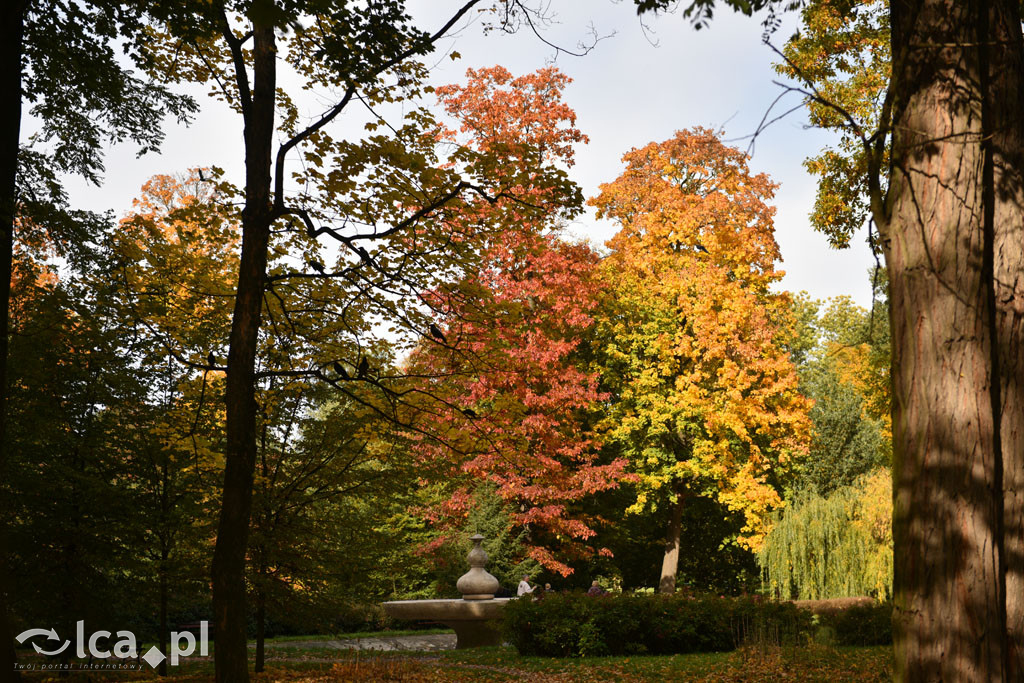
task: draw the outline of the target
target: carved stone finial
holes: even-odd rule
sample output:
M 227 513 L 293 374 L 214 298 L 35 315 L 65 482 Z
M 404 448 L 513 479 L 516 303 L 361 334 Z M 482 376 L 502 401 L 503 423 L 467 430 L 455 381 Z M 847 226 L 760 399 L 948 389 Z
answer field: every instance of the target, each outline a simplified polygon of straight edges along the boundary
M 481 544 L 485 537 L 479 534 L 475 534 L 469 538 L 474 543 L 474 547 L 468 552 L 467 559 L 471 569 L 457 581 L 457 588 L 462 595 L 464 600 L 481 600 L 492 599 L 499 586 L 498 580 L 484 569 L 488 557 Z

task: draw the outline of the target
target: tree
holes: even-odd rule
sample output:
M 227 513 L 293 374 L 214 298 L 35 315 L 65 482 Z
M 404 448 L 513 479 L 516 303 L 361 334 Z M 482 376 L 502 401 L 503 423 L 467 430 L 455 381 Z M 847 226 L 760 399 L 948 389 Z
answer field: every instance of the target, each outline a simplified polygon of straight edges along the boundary
M 808 457 L 802 467 L 798 489 L 813 490 L 824 496 L 836 488 L 851 485 L 856 478 L 880 466 L 888 466 L 887 449 L 883 448 L 883 439 L 880 424 L 864 415 L 863 399 L 854 388 L 839 379 L 833 370 L 826 368 L 820 370 L 803 385 L 807 395 L 815 403 L 809 414 L 815 427 Z
M 13 603 L 23 624 L 51 622 L 65 633 L 74 633 L 74 622 L 82 618 L 98 626 L 133 629 L 150 621 L 152 603 L 144 599 L 151 567 L 137 549 L 149 547 L 144 525 L 151 521 L 139 492 L 147 486 L 149 473 L 138 467 L 150 450 L 158 449 L 147 381 L 153 378 L 138 371 L 136 350 L 118 323 L 114 279 L 100 276 L 108 262 L 102 250 L 92 258 L 64 265 L 58 278 L 56 268 L 20 249 L 16 252 L 11 311 L 12 402 L 7 446 L 11 449 L 11 473 L 3 482 L 11 501 L 10 567 L 20 589 Z M 126 577 L 140 580 L 133 592 Z
M 357 381 L 382 385 L 369 363 L 363 338 L 373 334 L 371 310 L 411 332 L 427 334 L 427 319 L 420 293 L 471 264 L 478 254 L 473 222 L 449 223 L 446 212 L 456 207 L 463 214 L 474 206 L 525 207 L 515 200 L 540 185 L 562 186 L 564 176 L 543 160 L 528 173 L 508 174 L 507 151 L 455 148 L 441 162 L 437 138 L 428 134 L 435 125 L 426 111 L 413 108 L 397 128 L 379 117 L 370 123 L 371 132 L 387 123 L 394 134 L 372 134 L 360 141 L 336 141 L 328 129 L 353 104 L 374 108 L 421 94 L 424 67 L 417 61 L 480 1 L 468 0 L 433 34 L 415 28 L 399 0 L 376 0 L 357 7 L 345 2 L 276 3 L 271 0 L 240 0 L 180 6 L 160 5 L 150 8 L 164 29 L 149 36 L 156 70 L 170 77 L 215 83 L 218 95 L 241 116 L 245 145 L 245 177 L 240 216 L 242 240 L 226 366 L 226 462 L 222 506 L 212 572 L 217 681 L 247 681 L 245 630 L 245 559 L 256 453 L 256 382 L 278 376 L 330 381 L 344 392 L 343 381 L 325 372 L 337 363 L 355 369 Z M 278 87 L 277 64 L 280 55 L 302 76 L 305 87 L 336 91 L 339 98 L 305 126 L 295 102 Z M 350 295 L 340 300 L 322 298 L 264 326 L 264 300 L 276 301 L 282 290 L 306 288 L 312 295 L 323 282 L 344 282 Z M 286 367 L 256 367 L 266 338 L 260 332 L 271 332 L 296 353 L 288 355 Z M 271 249 L 309 261 L 310 272 L 300 272 L 282 262 L 276 272 L 267 272 Z M 318 238 L 331 239 L 342 250 L 331 270 L 319 258 Z M 290 165 L 300 154 L 304 164 L 297 192 L 289 192 Z M 323 316 L 330 317 L 333 339 L 321 332 Z M 274 155 L 274 139 L 279 133 L 283 141 Z
M 637 485 L 626 479 L 618 488 L 603 492 L 583 502 L 587 514 L 595 520 L 596 540 L 611 551 L 611 555 L 594 553 L 592 557 L 575 560 L 570 586 L 586 590 L 595 576 L 607 578 L 624 590 L 645 589 L 657 584 L 660 578 L 651 571 L 663 564 L 665 550 L 665 531 L 675 510 L 674 506 L 661 504 L 656 508 L 622 514 L 637 501 Z M 720 595 L 737 595 L 745 591 L 755 592 L 761 585 L 756 556 L 739 542 L 746 519 L 742 511 L 732 510 L 720 501 L 712 490 L 689 495 L 682 509 L 679 560 L 676 576 L 677 587 Z M 612 453 L 616 452 L 616 443 L 605 445 Z
M 264 670 L 266 623 L 271 619 L 306 624 L 331 624 L 348 602 L 372 592 L 371 579 L 385 539 L 374 529 L 383 522 L 393 498 L 415 487 L 415 464 L 404 441 L 392 433 L 391 424 L 370 409 L 353 401 L 338 401 L 330 386 L 287 382 L 260 391 L 261 414 L 249 562 L 256 626 L 256 673 Z
M 952 3 L 939 0 L 892 2 L 888 19 L 892 57 L 891 73 L 874 130 L 845 115 L 843 103 L 831 103 L 811 90 L 810 98 L 837 109 L 865 153 L 867 202 L 888 271 L 893 357 L 895 612 L 897 680 L 1018 680 L 1024 673 L 1024 500 L 1024 365 L 1019 352 L 1024 335 L 1022 264 L 1024 123 L 1018 115 L 1024 90 L 1024 53 L 1018 4 L 1007 0 Z M 745 11 L 777 2 L 727 2 Z M 698 0 L 687 7 L 693 12 L 713 6 L 713 0 Z M 667 0 L 639 1 L 640 9 L 668 6 Z M 860 9 L 852 4 L 840 8 L 846 17 Z
M 881 423 L 887 453 L 891 454 L 892 424 L 891 356 L 889 326 L 889 307 L 886 292 L 888 285 L 884 269 L 875 268 L 872 273 L 875 294 L 870 312 L 854 305 L 848 297 L 837 297 L 831 300 L 822 314 L 819 324 L 822 336 L 819 358 L 826 360 L 842 381 L 852 386 L 864 400 L 866 416 Z
M 891 465 L 891 423 L 888 419 L 891 404 L 888 380 L 888 336 L 881 321 L 872 333 L 870 329 L 885 303 L 876 300 L 876 309 L 870 313 L 854 305 L 848 297 L 837 297 L 829 302 L 828 306 L 810 326 L 816 339 L 800 365 L 801 391 L 815 402 L 810 412 L 814 428 L 809 457 L 800 465 L 800 475 L 794 486 L 799 491 L 812 490 L 823 496 L 836 488 L 852 485 L 857 478 L 877 468 Z
M 897 677 L 906 680 L 940 677 L 983 680 L 1015 680 L 1024 675 L 1024 471 L 1024 367 L 1019 350 L 1024 342 L 1024 318 L 1020 314 L 1024 285 L 1018 274 L 1024 269 L 1024 201 L 1021 180 L 1024 132 L 1018 112 L 1024 90 L 1024 60 L 1018 5 L 1010 2 L 956 4 L 922 2 L 892 7 L 893 75 L 880 130 L 893 133 L 888 193 L 872 192 L 872 206 L 889 272 L 894 370 L 894 531 L 896 554 Z M 930 43 L 953 44 L 959 47 L 935 53 Z M 922 206 L 920 197 L 935 197 Z
M 891 478 L 888 473 L 891 461 L 891 432 L 884 414 L 890 404 L 888 386 L 888 335 L 879 319 L 885 300 L 876 300 L 873 312 L 865 311 L 843 296 L 832 299 L 820 312 L 821 304 L 802 295 L 793 304 L 802 322 L 798 344 L 801 391 L 814 402 L 809 414 L 814 427 L 808 457 L 796 465 L 796 477 L 787 493 L 786 506 L 772 515 L 775 522 L 757 558 L 772 594 L 788 598 L 817 599 L 872 594 L 884 599 L 892 594 Z M 872 278 L 877 282 L 883 278 L 876 271 Z
M 448 476 L 461 482 L 447 506 L 449 514 L 465 517 L 474 488 L 486 481 L 498 497 L 510 504 L 511 525 L 530 530 L 529 555 L 547 568 L 567 576 L 572 570 L 551 551 L 571 552 L 573 540 L 591 539 L 595 532 L 585 521 L 569 513 L 568 505 L 588 495 L 616 486 L 624 463 L 618 460 L 602 461 L 596 436 L 586 428 L 583 416 L 596 410 L 604 396 L 598 390 L 598 374 L 581 363 L 577 348 L 593 322 L 596 304 L 595 255 L 585 246 L 560 243 L 556 237 L 510 233 L 492 246 L 488 268 L 462 286 L 476 296 L 452 299 L 443 334 L 464 353 L 456 356 L 442 344 L 431 347 L 416 360 L 429 376 L 443 376 L 443 384 L 431 392 L 445 402 L 425 417 L 424 430 L 444 438 L 423 443 L 421 457 L 451 464 Z
M 632 511 L 667 503 L 673 510 L 667 529 L 660 587 L 663 592 L 674 592 L 684 503 L 688 496 L 708 494 L 746 517 L 741 544 L 757 549 L 768 527 L 767 513 L 782 502 L 777 489 L 792 457 L 805 451 L 808 427 L 805 400 L 797 393 L 797 377 L 784 345 L 791 336 L 788 297 L 769 291 L 782 275 L 773 268 L 779 256 L 768 204 L 775 187 L 765 175 L 751 175 L 743 153 L 722 144 L 710 130 L 697 129 L 625 154 L 627 171 L 592 200 L 600 216 L 613 219 L 622 227 L 608 244 L 612 251 L 603 265 L 611 290 L 608 310 L 603 313 L 605 377 L 613 393 L 608 435 L 622 447 L 642 485 Z
M 470 71 L 468 84 L 438 90 L 447 111 L 459 119 L 466 144 L 483 154 L 503 153 L 507 162 L 497 175 L 528 179 L 522 203 L 508 207 L 483 204 L 460 219 L 488 224 L 492 233 L 483 245 L 481 269 L 453 286 L 430 293 L 443 316 L 416 358 L 416 372 L 431 378 L 431 393 L 442 402 L 430 402 L 422 427 L 429 437 L 420 451 L 425 457 L 451 463 L 460 483 L 450 510 L 464 516 L 472 487 L 483 483 L 509 506 L 512 526 L 529 531 L 529 556 L 549 569 L 566 574 L 572 570 L 550 550 L 560 546 L 563 552 L 595 533 L 584 521 L 568 514 L 567 505 L 585 496 L 616 485 L 622 462 L 601 462 L 597 442 L 580 417 L 598 405 L 597 375 L 579 355 L 581 340 L 593 326 L 599 283 L 595 277 L 596 255 L 583 245 L 566 244 L 556 235 L 560 220 L 578 213 L 581 197 L 577 187 L 538 183 L 538 161 L 572 166 L 573 143 L 587 141 L 575 126 L 575 114 L 560 98 L 569 79 L 552 67 L 516 79 L 503 67 Z M 567 205 L 556 199 L 562 193 L 571 198 Z
M 893 561 L 891 503 L 891 477 L 886 469 L 878 469 L 850 484 L 834 488 L 826 494 L 810 490 L 800 492 L 787 502 L 787 506 L 775 514 L 774 523 L 758 556 L 769 590 L 773 596 L 783 599 L 823 599 L 872 595 L 881 600 L 891 597 Z
M 200 169 L 178 176 L 158 175 L 145 182 L 130 214 L 104 237 L 105 265 L 92 284 L 93 289 L 110 291 L 124 354 L 135 360 L 137 379 L 149 388 L 138 405 L 112 406 L 111 410 L 135 437 L 122 454 L 136 508 L 135 518 L 144 521 L 146 527 L 137 542 L 147 563 L 138 571 L 154 588 L 159 615 L 158 636 L 162 652 L 171 629 L 169 618 L 176 597 L 195 595 L 194 587 L 210 559 L 204 554 L 213 528 L 205 523 L 217 501 L 215 483 L 221 478 L 223 414 L 220 409 L 224 378 L 191 362 L 222 346 L 226 337 L 233 281 L 237 274 L 235 225 L 220 205 L 224 197 Z M 166 675 L 166 662 L 160 662 L 161 673 Z
M 172 95 L 164 86 L 139 79 L 120 63 L 111 43 L 119 39 L 135 62 L 142 61 L 135 40 L 141 32 L 138 5 L 96 0 L 85 2 L 14 0 L 5 4 L 0 19 L 0 84 L 8 96 L 3 111 L 3 135 L 0 144 L 0 480 L 7 477 L 8 344 L 9 312 L 16 231 L 29 224 L 48 234 L 51 244 L 66 254 L 89 234 L 81 212 L 70 211 L 57 177 L 59 173 L 76 173 L 96 182 L 103 170 L 101 147 L 107 141 L 132 140 L 144 151 L 157 148 L 162 137 L 160 127 L 164 114 L 170 113 L 185 121 L 196 105 L 188 98 Z M 7 600 L 12 591 L 5 569 L 8 555 L 4 533 L 8 518 L 0 528 L 0 669 L 17 676 Z M 23 108 L 27 103 L 40 126 L 29 148 L 21 145 Z
M 812 226 L 827 235 L 832 245 L 839 248 L 848 246 L 852 237 L 865 223 L 870 215 L 868 179 L 871 156 L 854 129 L 848 126 L 851 118 L 861 130 L 877 130 L 891 70 L 891 38 L 887 21 L 889 3 L 885 0 L 868 0 L 856 3 L 812 0 L 801 9 L 802 24 L 799 31 L 783 47 L 783 61 L 775 66 L 778 71 L 790 78 L 813 83 L 818 97 L 806 101 L 811 124 L 839 132 L 838 144 L 805 161 L 806 170 L 820 177 L 815 206 L 810 216 Z
M 1024 629 L 1024 557 L 1019 539 L 1024 528 L 1024 506 L 1016 493 L 1024 468 L 1019 433 L 1024 414 L 1020 393 L 1022 371 L 1017 350 L 1022 332 L 1012 301 L 1021 295 L 1015 244 L 1020 242 L 1021 123 L 1011 112 L 1020 96 L 1022 72 L 1018 8 L 1012 3 L 969 3 L 952 10 L 942 2 L 895 3 L 874 33 L 883 40 L 891 34 L 890 56 L 882 50 L 873 69 L 875 102 L 868 101 L 868 119 L 848 128 L 847 138 L 860 146 L 865 206 L 869 207 L 889 273 L 893 352 L 894 442 L 897 678 L 904 680 L 934 677 L 987 680 L 1016 679 L 1024 673 L 1024 656 L 1020 644 Z M 849 25 L 853 12 L 833 9 L 832 15 Z M 850 60 L 845 50 L 832 50 L 831 61 Z M 858 100 L 838 101 L 840 115 Z M 931 44 L 961 46 L 934 53 Z

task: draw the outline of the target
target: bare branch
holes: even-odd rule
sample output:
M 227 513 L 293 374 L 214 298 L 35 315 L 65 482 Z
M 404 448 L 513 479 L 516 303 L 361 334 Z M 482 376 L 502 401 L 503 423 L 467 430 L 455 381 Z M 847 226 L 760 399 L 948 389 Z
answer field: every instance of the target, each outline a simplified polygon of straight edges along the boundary
M 592 36 L 592 42 L 586 44 L 581 41 L 577 43 L 577 52 L 572 51 L 552 42 L 545 38 L 531 14 L 536 14 L 539 20 L 545 20 L 539 10 L 533 10 L 525 6 L 521 0 L 514 0 L 506 3 L 506 12 L 502 23 L 505 31 L 511 33 L 515 30 L 512 26 L 515 13 L 508 10 L 509 5 L 518 8 L 527 26 L 538 40 L 555 50 L 555 61 L 559 54 L 563 53 L 576 57 L 582 57 L 594 50 L 600 41 L 616 36 L 615 31 L 603 36 L 599 35 L 592 23 L 590 27 L 590 32 Z

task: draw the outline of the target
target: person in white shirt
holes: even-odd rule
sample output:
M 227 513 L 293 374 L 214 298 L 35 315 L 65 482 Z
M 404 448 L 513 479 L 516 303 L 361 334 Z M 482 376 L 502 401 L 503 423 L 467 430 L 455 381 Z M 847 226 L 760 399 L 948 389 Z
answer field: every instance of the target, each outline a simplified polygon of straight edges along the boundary
M 534 587 L 531 587 L 528 581 L 529 579 L 529 575 L 523 575 L 523 580 L 518 584 L 517 596 L 522 596 L 525 594 L 531 593 L 534 591 Z

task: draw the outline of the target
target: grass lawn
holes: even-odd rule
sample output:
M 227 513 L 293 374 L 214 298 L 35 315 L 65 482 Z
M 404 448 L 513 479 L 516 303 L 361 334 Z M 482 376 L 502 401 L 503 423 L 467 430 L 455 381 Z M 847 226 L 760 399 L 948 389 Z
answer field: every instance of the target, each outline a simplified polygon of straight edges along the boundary
M 619 681 L 690 681 L 710 683 L 814 681 L 825 683 L 891 681 L 893 664 L 891 647 L 856 648 L 813 645 L 802 648 L 759 647 L 729 653 L 568 659 L 521 657 L 510 647 L 424 653 L 404 652 L 381 653 L 280 647 L 268 650 L 267 671 L 252 680 L 261 682 L 324 683 L 332 681 L 400 681 L 411 683 L 423 681 L 545 681 L 560 682 Z M 212 659 L 192 657 L 184 661 L 168 679 L 159 679 L 152 670 L 141 673 L 128 672 L 76 674 L 59 680 L 68 682 L 99 681 L 145 681 L 168 680 L 178 683 L 197 683 L 212 680 Z M 25 676 L 30 681 L 58 680 L 54 674 L 36 672 Z

